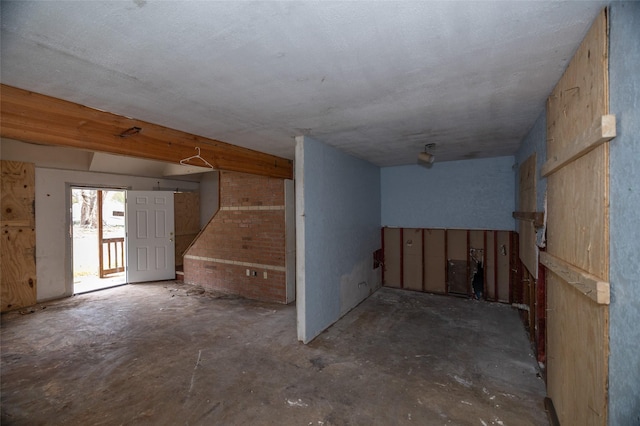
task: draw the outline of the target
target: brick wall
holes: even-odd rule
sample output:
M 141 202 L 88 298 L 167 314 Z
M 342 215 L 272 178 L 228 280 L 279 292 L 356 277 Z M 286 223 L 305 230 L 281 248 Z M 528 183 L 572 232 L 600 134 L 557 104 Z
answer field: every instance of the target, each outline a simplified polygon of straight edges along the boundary
M 208 289 L 221 291 L 259 300 L 286 303 L 285 262 L 285 200 L 283 180 L 242 173 L 222 171 L 220 175 L 220 209 L 205 228 L 184 256 L 184 282 L 203 286 Z M 251 276 L 246 276 L 249 269 Z

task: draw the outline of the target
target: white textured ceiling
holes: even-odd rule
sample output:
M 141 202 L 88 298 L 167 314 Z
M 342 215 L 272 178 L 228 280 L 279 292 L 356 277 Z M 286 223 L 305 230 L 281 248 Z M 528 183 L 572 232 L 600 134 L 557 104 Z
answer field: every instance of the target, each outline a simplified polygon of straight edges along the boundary
M 1 83 L 292 159 L 295 136 L 305 134 L 381 166 L 416 163 L 416 154 L 428 143 L 435 143 L 438 161 L 512 154 L 541 111 L 549 94 L 604 2 L 477 1 L 473 2 L 219 2 L 133 1 L 1 2 Z

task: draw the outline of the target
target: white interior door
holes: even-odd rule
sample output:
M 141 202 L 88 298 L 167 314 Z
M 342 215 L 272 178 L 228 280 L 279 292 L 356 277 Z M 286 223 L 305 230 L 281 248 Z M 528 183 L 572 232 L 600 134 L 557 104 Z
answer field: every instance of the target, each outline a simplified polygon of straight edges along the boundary
M 126 200 L 126 221 L 127 237 L 126 241 L 127 271 L 127 283 L 140 282 L 175 279 L 175 265 L 174 216 L 174 192 L 156 191 L 127 191 Z

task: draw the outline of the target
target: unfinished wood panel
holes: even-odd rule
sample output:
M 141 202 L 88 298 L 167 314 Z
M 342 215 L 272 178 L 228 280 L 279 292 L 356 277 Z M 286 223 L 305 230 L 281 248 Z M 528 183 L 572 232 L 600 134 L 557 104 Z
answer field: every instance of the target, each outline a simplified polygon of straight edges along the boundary
M 479 280 L 477 296 L 489 300 L 511 303 L 511 291 L 513 283 L 521 281 L 513 273 L 518 269 L 517 233 L 509 231 L 460 230 L 401 228 L 383 228 L 384 264 L 384 286 L 444 294 L 450 293 L 460 296 L 472 296 L 475 292 L 473 285 L 473 279 Z M 482 262 L 482 271 L 478 266 Z M 530 290 L 527 286 L 527 298 Z
M 447 259 L 463 260 L 467 260 L 467 230 L 451 229 L 446 231 L 447 239 Z
M 562 260 L 548 253 L 542 253 L 541 260 L 542 264 L 580 292 L 597 303 L 607 305 L 610 303 L 610 283 L 603 281 L 595 276 L 585 272 Z
M 470 230 L 469 233 L 469 243 L 470 249 L 473 249 L 480 250 L 484 251 L 484 231 L 480 230 Z
M 547 319 L 548 391 L 562 424 L 571 423 L 586 425 L 607 425 L 608 352 L 608 306 L 598 304 L 578 291 L 569 283 L 548 269 L 547 298 L 550 311 Z M 608 158 L 608 145 L 604 145 L 548 177 L 548 253 L 604 281 L 608 281 L 608 190 L 606 186 Z
M 402 245 L 401 238 L 401 230 L 398 228 L 384 228 L 384 286 L 397 288 L 401 288 L 401 249 Z
M 197 147 L 201 148 L 201 156 L 217 169 L 288 179 L 293 178 L 293 162 L 290 160 L 211 139 L 191 134 L 135 119 L 120 116 L 59 99 L 0 84 L 0 136 L 28 142 L 77 148 L 177 163 L 182 159 L 193 156 Z M 142 131 L 122 138 L 121 134 L 135 127 L 140 127 Z
M 546 340 L 547 328 L 546 324 L 547 320 L 546 287 L 546 272 L 545 268 L 539 265 L 538 279 L 536 281 L 535 291 L 536 293 L 536 312 L 535 316 L 536 320 L 535 329 L 535 334 L 537 354 L 537 358 L 538 362 L 546 364 Z
M 447 230 L 447 252 L 448 272 L 447 276 L 448 282 L 448 292 L 458 294 L 469 294 L 470 283 L 468 278 L 469 274 L 467 239 L 467 230 Z
M 528 291 L 525 293 L 527 296 L 523 303 L 529 307 L 528 314 L 528 324 L 530 337 L 530 341 L 534 342 L 535 338 L 535 316 L 536 312 L 535 305 L 535 278 L 528 271 L 524 271 L 524 276 L 526 280 L 525 284 Z
M 517 211 L 512 213 L 513 218 L 518 220 L 522 220 L 532 222 L 535 228 L 542 228 L 544 225 L 544 212 L 521 212 Z
M 535 333 L 535 302 L 534 304 L 535 297 L 534 293 L 535 285 L 535 280 L 525 267 L 522 274 L 522 278 L 520 283 L 518 283 L 521 290 L 517 298 L 514 294 L 512 302 L 519 307 L 523 322 L 528 331 L 530 341 L 534 341 Z
M 519 201 L 518 210 L 521 212 L 536 212 L 536 154 L 534 153 L 519 167 Z M 537 279 L 538 261 L 538 250 L 536 242 L 536 231 L 533 221 L 527 221 L 519 220 L 518 224 L 520 259 L 531 275 Z
M 514 292 L 517 287 L 520 287 L 520 292 L 526 292 L 526 289 L 518 285 L 523 282 L 523 275 L 526 270 L 522 265 L 519 256 L 518 236 L 517 232 L 510 231 L 510 280 L 509 287 L 510 285 L 509 303 L 514 303 Z M 520 300 L 524 300 L 522 295 Z
M 446 267 L 445 244 L 445 231 L 441 229 L 424 229 L 424 288 L 426 292 L 439 293 L 446 293 L 446 284 L 445 271 Z
M 486 236 L 486 255 L 485 286 L 485 299 L 494 301 L 497 300 L 496 295 L 496 269 L 497 255 L 496 257 L 497 250 L 495 245 L 496 241 L 495 240 L 496 232 L 492 231 L 487 231 Z
M 548 363 L 547 368 L 548 392 L 562 424 L 607 425 L 608 305 L 599 305 L 548 269 L 547 276 L 547 347 Z M 547 251 L 551 255 L 604 281 L 608 281 L 609 267 L 608 163 L 609 147 L 604 143 L 586 154 L 568 163 L 548 177 Z M 561 156 L 598 118 L 608 113 L 607 18 L 604 10 L 595 21 L 547 102 L 548 160 Z
M 175 239 L 175 265 L 179 266 L 183 265 L 183 256 L 200 231 L 199 225 L 200 223 L 200 197 L 198 193 L 194 192 L 183 192 L 174 194 Z
M 551 254 L 608 282 L 608 219 L 608 145 L 603 145 L 585 156 L 568 165 L 548 178 L 548 205 L 549 217 L 547 225 L 547 251 Z
M 475 287 L 477 285 L 481 294 L 475 295 L 479 298 L 485 298 L 484 290 L 485 274 L 485 255 L 484 238 L 485 232 L 480 230 L 469 230 L 469 266 L 470 270 L 469 275 L 469 279 L 471 283 L 473 295 L 477 293 Z
M 598 305 L 567 284 L 552 272 L 547 269 L 547 382 L 548 394 L 552 399 L 561 424 L 590 425 L 606 425 L 607 410 L 606 397 L 606 388 L 607 366 L 605 354 L 608 338 L 608 305 Z
M 36 281 L 35 246 L 35 214 L 34 210 L 35 194 L 35 168 L 33 164 L 17 162 L 1 161 L 0 166 L 1 184 L 0 218 L 2 225 L 2 245 L 0 251 L 0 289 L 1 311 L 6 311 L 36 304 Z
M 589 129 L 586 130 L 577 137 L 570 146 L 565 147 L 561 153 L 548 160 L 543 166 L 541 170 L 541 175 L 545 177 L 553 173 L 573 161 L 594 149 L 598 146 L 613 139 L 616 135 L 616 120 L 614 115 L 604 115 L 596 119 L 596 120 Z
M 512 280 L 512 285 L 510 299 L 510 303 L 517 304 L 522 304 L 526 303 L 526 300 L 528 288 L 527 276 L 529 276 L 527 269 L 523 266 L 521 261 L 517 259 L 516 263 L 519 267 L 520 273 L 516 275 L 515 280 Z
M 36 279 L 35 256 L 35 230 L 27 227 L 3 227 L 2 234 L 1 263 L 2 263 L 1 274 L 2 286 L 1 290 L 2 312 L 36 304 Z
M 469 254 L 475 258 L 475 260 L 482 262 L 484 265 L 485 259 L 485 246 L 484 238 L 485 232 L 480 230 L 470 230 L 469 233 Z
M 32 163 L 28 163 L 9 161 L 1 161 L 1 175 L 2 179 L 1 186 L 1 226 L 14 226 L 35 227 L 35 222 L 34 204 L 35 196 L 35 168 Z
M 423 239 L 422 234 L 422 229 L 408 228 L 403 229 L 403 257 L 402 261 L 403 271 L 403 288 L 413 290 L 417 290 L 422 291 L 423 254 L 422 243 Z
M 497 255 L 496 253 L 497 265 L 497 300 L 506 303 L 510 303 L 510 281 L 511 275 L 510 258 L 511 254 L 510 247 L 510 231 L 498 231 L 496 237 Z
M 607 39 L 607 24 L 606 11 L 603 10 L 597 18 L 568 66 L 564 74 L 552 92 L 547 101 L 547 160 L 559 157 L 566 148 L 571 146 L 579 135 L 591 127 L 594 122 L 602 116 L 608 114 L 608 62 Z

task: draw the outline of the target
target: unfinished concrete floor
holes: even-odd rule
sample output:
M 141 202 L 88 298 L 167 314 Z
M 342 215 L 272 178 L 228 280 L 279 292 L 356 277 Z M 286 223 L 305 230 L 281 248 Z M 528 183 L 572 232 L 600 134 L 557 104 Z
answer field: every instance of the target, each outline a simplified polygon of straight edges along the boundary
M 166 282 L 119 287 L 41 305 L 30 314 L 15 312 L 2 315 L 1 336 L 1 420 L 3 425 L 118 425 L 123 424 L 170 425 L 548 425 L 543 406 L 544 387 L 517 313 L 509 306 L 388 289 L 381 289 L 307 346 L 296 341 L 295 307 L 262 303 L 208 293 L 180 283 Z

